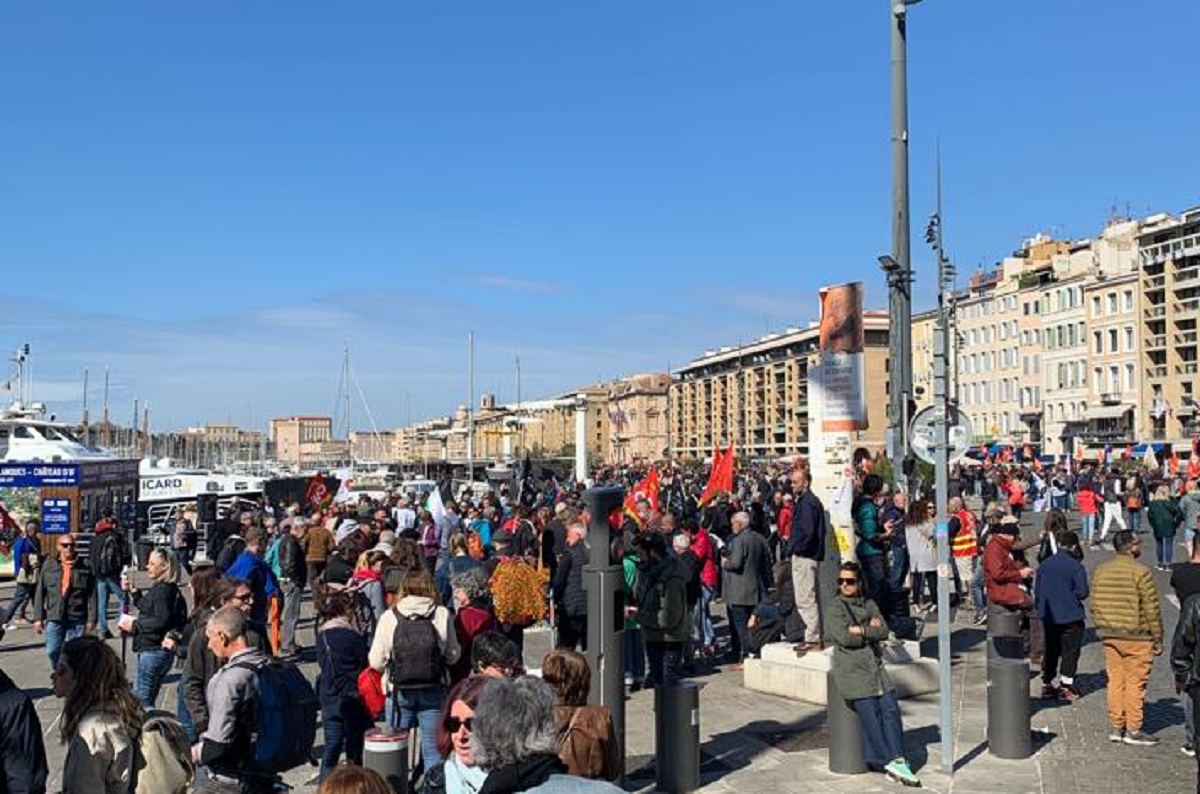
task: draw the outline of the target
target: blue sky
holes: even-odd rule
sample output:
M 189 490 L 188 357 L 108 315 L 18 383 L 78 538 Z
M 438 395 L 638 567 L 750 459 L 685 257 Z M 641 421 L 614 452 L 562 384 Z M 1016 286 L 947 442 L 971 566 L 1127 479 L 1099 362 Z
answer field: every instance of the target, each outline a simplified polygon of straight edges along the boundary
M 863 278 L 872 307 L 886 303 L 875 257 L 890 248 L 888 13 L 884 2 L 645 2 L 195 2 L 53 3 L 13 0 L 0 9 L 0 346 L 34 345 L 37 393 L 63 415 L 78 415 L 83 367 L 91 367 L 94 403 L 104 365 L 112 367 L 114 404 L 150 399 L 158 428 L 225 419 L 261 425 L 269 415 L 333 412 L 343 342 L 350 342 L 357 377 L 381 427 L 446 412 L 466 399 L 466 331 L 477 336 L 477 390 L 515 397 L 514 358 L 521 356 L 525 396 L 551 394 L 594 380 L 681 364 L 705 350 L 813 318 L 821 284 Z M 950 249 L 963 272 L 994 262 L 1039 230 L 1078 237 L 1095 234 L 1112 212 L 1172 211 L 1200 203 L 1194 32 L 1200 28 L 1200 3 L 1178 0 L 1152 3 L 927 0 L 909 12 L 913 233 L 919 307 L 931 304 L 930 259 L 919 234 L 933 206 L 933 153 L 941 140 Z

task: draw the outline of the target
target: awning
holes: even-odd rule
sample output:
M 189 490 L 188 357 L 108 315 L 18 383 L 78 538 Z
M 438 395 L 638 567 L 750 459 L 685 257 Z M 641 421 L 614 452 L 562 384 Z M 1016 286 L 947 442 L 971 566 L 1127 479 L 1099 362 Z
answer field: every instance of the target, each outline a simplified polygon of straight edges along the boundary
M 1156 454 L 1165 454 L 1168 450 L 1168 444 L 1161 442 L 1155 442 L 1149 443 L 1143 442 L 1134 446 L 1133 453 L 1136 456 L 1141 456 L 1145 454 L 1147 446 L 1151 447 Z
M 1121 418 L 1133 410 L 1132 406 L 1124 405 L 1117 405 L 1113 406 L 1102 406 L 1088 407 L 1085 411 L 1085 417 L 1088 421 L 1103 419 L 1116 419 Z

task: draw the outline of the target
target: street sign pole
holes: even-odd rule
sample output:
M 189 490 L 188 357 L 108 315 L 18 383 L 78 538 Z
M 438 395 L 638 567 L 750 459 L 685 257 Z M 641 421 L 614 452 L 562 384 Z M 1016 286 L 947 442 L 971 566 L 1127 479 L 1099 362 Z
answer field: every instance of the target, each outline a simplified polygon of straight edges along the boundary
M 937 522 L 936 539 L 938 566 L 938 649 L 941 755 L 942 772 L 953 775 L 954 764 L 949 591 L 952 575 L 948 532 L 949 522 L 948 507 L 949 397 L 947 388 L 950 323 L 950 302 L 947 295 L 953 288 L 953 266 L 944 258 L 941 197 L 940 151 L 938 161 L 938 200 L 936 225 L 930 224 L 939 269 L 938 314 L 938 327 L 934 336 L 935 482 Z

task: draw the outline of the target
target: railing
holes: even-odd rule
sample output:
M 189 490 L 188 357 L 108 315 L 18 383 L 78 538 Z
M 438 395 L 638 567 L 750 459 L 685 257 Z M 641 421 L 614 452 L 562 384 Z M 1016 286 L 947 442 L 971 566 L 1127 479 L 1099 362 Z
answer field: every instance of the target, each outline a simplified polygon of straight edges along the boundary
M 1177 373 L 1185 375 L 1198 373 L 1198 363 L 1193 361 L 1194 362 L 1186 362 L 1176 366 Z
M 1198 338 L 1196 330 L 1189 330 L 1176 333 L 1175 338 L 1175 345 L 1187 345 L 1196 344 Z
M 1176 313 L 1189 313 L 1200 310 L 1200 298 L 1194 298 L 1186 300 L 1180 301 L 1175 304 L 1175 309 Z
M 1105 392 L 1100 394 L 1100 401 L 1102 405 L 1119 405 L 1122 401 L 1120 392 Z
M 1145 338 L 1145 348 L 1148 349 L 1166 348 L 1166 335 L 1163 334 L 1151 336 Z
M 1146 247 L 1141 250 L 1141 256 L 1143 263 L 1157 262 L 1200 254 L 1200 233 Z
M 1166 377 L 1168 373 L 1168 367 L 1165 365 L 1159 365 L 1148 368 L 1147 373 L 1148 377 L 1153 378 L 1157 378 Z
M 1154 319 L 1162 318 L 1166 316 L 1166 304 L 1161 304 L 1159 305 L 1153 305 L 1148 307 L 1145 314 L 1147 318 Z
M 1165 284 L 1165 274 L 1148 277 L 1145 281 L 1144 288 L 1146 291 L 1164 288 Z

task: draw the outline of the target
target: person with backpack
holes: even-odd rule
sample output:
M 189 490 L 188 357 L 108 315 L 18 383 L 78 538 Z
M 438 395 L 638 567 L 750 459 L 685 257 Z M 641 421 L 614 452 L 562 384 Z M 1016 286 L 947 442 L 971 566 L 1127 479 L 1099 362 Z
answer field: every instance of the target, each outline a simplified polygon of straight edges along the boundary
M 379 621 L 369 654 L 370 667 L 383 673 L 389 725 L 404 730 L 419 725 L 422 757 L 428 768 L 441 761 L 441 755 L 437 745 L 437 723 L 446 693 L 448 667 L 458 662 L 461 651 L 448 609 L 439 604 L 432 578 L 423 570 L 411 570 L 405 575 L 398 592 L 398 601 Z
M 370 625 L 375 626 L 387 608 L 384 581 L 384 569 L 390 559 L 383 551 L 369 551 L 362 554 L 347 586 L 347 590 L 360 593 L 370 610 Z
M 34 599 L 34 629 L 39 634 L 45 633 L 46 649 L 52 668 L 56 667 L 64 642 L 81 636 L 85 629 L 92 630 L 96 627 L 97 611 L 96 579 L 87 563 L 76 555 L 77 537 L 69 534 L 59 538 L 57 558 L 46 561 L 39 572 Z
M 138 741 L 146 715 L 126 680 L 124 668 L 116 652 L 101 639 L 94 637 L 79 637 L 66 642 L 52 676 L 54 694 L 65 701 L 58 735 L 67 748 L 62 773 L 62 794 L 134 794 Z
M 91 568 L 96 579 L 98 606 L 97 626 L 101 637 L 110 640 L 115 636 L 108 629 L 107 620 L 109 596 L 116 595 L 120 601 L 119 610 L 124 611 L 129 606 L 120 579 L 122 571 L 132 560 L 127 539 L 117 527 L 111 506 L 102 509 L 102 519 L 94 526 L 94 536 L 90 545 Z
M 354 606 L 349 595 L 343 592 L 332 592 L 321 599 L 318 611 L 322 624 L 318 637 L 317 656 L 319 671 L 317 690 L 321 706 L 324 746 L 319 776 L 322 782 L 336 766 L 344 749 L 347 760 L 353 764 L 362 764 L 365 733 L 373 722 L 358 694 L 357 683 L 360 673 L 367 668 L 370 637 L 361 632 L 352 619 Z
M 678 683 L 681 675 L 683 645 L 691 631 L 686 598 L 686 583 L 678 561 L 668 553 L 663 535 L 658 532 L 639 535 L 635 542 L 639 557 L 636 591 L 637 616 L 644 636 L 648 661 L 646 683 L 653 687 Z
M 318 705 L 316 693 L 294 664 L 276 661 L 246 643 L 247 616 L 236 606 L 225 606 L 214 613 L 204 629 L 210 650 L 223 664 L 209 683 L 206 694 L 210 720 L 199 744 L 193 747 L 193 758 L 208 768 L 208 779 L 199 794 L 270 794 L 275 791 L 279 774 L 309 761 L 315 739 Z
M 254 596 L 249 584 L 225 577 L 218 580 L 205 601 L 201 602 L 192 618 L 193 626 L 180 676 L 179 686 L 183 691 L 183 698 L 197 736 L 206 732 L 209 721 L 209 710 L 206 694 L 208 685 L 222 663 L 210 649 L 205 629 L 213 614 L 223 607 L 232 606 L 242 611 L 247 618 L 243 631 L 247 645 L 268 656 L 271 651 L 266 628 L 248 619 Z M 197 590 L 196 596 L 203 595 Z
M 17 627 L 13 621 L 19 615 L 24 618 L 27 605 L 33 600 L 36 587 L 37 576 L 41 566 L 40 551 L 37 538 L 40 523 L 36 519 L 27 521 L 12 547 L 11 554 L 15 569 L 15 590 L 1 622 L 4 632 L 13 630 Z
M 174 649 L 188 620 L 187 604 L 179 586 L 179 564 L 166 549 L 156 548 L 149 556 L 146 569 L 153 583 L 148 589 L 135 589 L 127 576 L 123 583 L 138 611 L 134 631 L 133 649 L 137 655 L 137 667 L 135 693 L 145 710 L 153 710 L 159 691 L 174 662 Z

